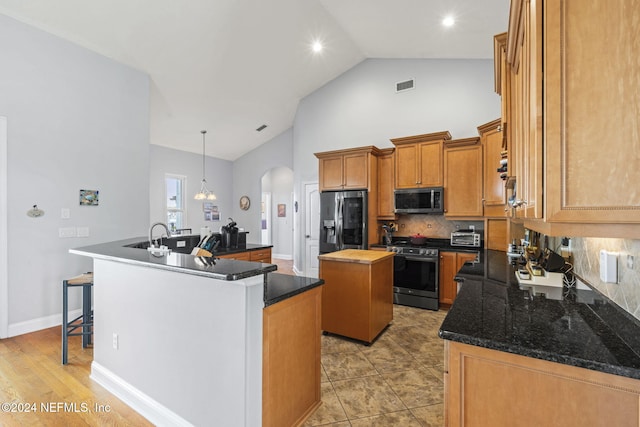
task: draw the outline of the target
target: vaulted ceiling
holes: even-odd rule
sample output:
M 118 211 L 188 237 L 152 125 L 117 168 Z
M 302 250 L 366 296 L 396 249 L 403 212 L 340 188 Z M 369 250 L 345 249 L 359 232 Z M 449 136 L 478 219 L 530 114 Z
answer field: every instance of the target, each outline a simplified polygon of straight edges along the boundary
M 200 153 L 202 145 L 200 130 L 207 129 L 207 155 L 234 160 L 292 126 L 299 100 L 367 58 L 493 58 L 492 36 L 507 29 L 509 0 L 91 0 L 0 0 L 0 12 L 147 73 L 151 79 L 150 128 L 150 143 Z M 451 14 L 456 21 L 453 27 L 443 27 L 441 20 Z M 323 44 L 322 52 L 314 53 L 310 47 L 317 40 Z M 260 132 L 255 130 L 263 124 L 268 126 Z

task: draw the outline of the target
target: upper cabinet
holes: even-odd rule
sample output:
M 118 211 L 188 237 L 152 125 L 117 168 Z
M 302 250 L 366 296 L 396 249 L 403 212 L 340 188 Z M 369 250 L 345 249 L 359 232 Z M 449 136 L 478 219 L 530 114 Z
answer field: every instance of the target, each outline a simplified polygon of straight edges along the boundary
M 378 148 L 371 146 L 319 153 L 314 154 L 319 160 L 319 169 L 320 191 L 359 189 L 366 189 L 370 190 L 377 189 L 377 156 L 381 153 Z
M 511 6 L 506 48 L 506 77 L 501 69 L 502 96 L 510 96 L 503 120 L 506 125 L 510 176 L 515 183 L 514 216 L 522 219 L 526 227 L 550 235 L 562 235 L 640 238 L 640 194 L 635 183 L 640 179 L 640 116 L 639 112 L 640 74 L 636 23 L 640 21 L 640 10 L 633 0 L 606 1 L 594 0 L 586 3 L 578 0 L 513 0 Z
M 637 184 L 640 180 L 640 70 L 638 32 L 640 8 L 635 0 L 621 0 L 615 1 L 593 0 L 586 3 L 578 0 L 548 0 L 545 4 L 544 18 L 545 32 L 544 47 L 545 81 L 543 110 L 545 126 L 546 169 L 545 218 L 552 223 L 565 222 L 636 224 L 625 228 L 620 226 L 622 237 L 640 238 L 640 192 Z
M 396 146 L 395 159 L 395 189 L 410 188 L 443 187 L 443 144 L 445 140 L 450 140 L 451 136 L 448 131 L 440 132 L 393 139 L 390 141 Z
M 478 127 L 481 142 L 483 149 L 483 196 L 482 200 L 484 207 L 484 217 L 504 217 L 506 214 L 505 208 L 506 204 L 505 187 L 508 167 L 507 159 L 502 155 L 506 150 L 501 118 Z M 503 173 L 505 180 L 502 177 Z
M 483 185 L 483 169 L 482 146 L 478 137 L 446 141 L 444 148 L 444 196 L 445 216 L 450 217 L 483 217 L 482 195 Z
M 397 218 L 394 212 L 394 189 L 395 159 L 395 149 L 391 148 L 382 149 L 378 159 L 378 220 L 393 220 Z

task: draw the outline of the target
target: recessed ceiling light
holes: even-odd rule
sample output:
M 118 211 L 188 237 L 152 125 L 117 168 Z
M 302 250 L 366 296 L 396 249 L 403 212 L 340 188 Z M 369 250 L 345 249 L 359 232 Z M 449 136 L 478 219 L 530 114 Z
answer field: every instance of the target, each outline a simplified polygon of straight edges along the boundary
M 449 16 L 444 17 L 442 21 L 442 25 L 446 27 L 450 27 L 454 25 L 455 24 L 455 20 L 453 16 L 451 15 L 447 15 Z
M 314 53 L 318 53 L 322 51 L 323 47 L 322 43 L 319 41 L 315 41 L 312 45 L 312 49 Z

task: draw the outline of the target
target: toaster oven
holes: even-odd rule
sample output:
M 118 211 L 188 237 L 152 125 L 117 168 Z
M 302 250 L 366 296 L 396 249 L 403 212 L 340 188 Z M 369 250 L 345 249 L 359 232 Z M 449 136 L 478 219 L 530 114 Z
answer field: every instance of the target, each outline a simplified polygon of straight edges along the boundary
M 481 247 L 481 234 L 472 231 L 468 231 L 460 230 L 462 231 L 451 232 L 450 242 L 451 246 L 474 247 Z

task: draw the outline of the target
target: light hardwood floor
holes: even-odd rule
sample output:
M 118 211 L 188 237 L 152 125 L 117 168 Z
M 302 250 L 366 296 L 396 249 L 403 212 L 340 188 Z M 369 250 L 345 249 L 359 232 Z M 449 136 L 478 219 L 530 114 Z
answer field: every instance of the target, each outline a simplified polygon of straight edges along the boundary
M 0 426 L 87 426 L 106 425 L 129 426 L 149 426 L 153 425 L 144 418 L 89 378 L 90 366 L 93 356 L 92 348 L 82 349 L 81 337 L 70 337 L 68 365 L 61 365 L 61 331 L 59 326 L 40 331 L 11 338 L 0 340 L 0 421 Z

